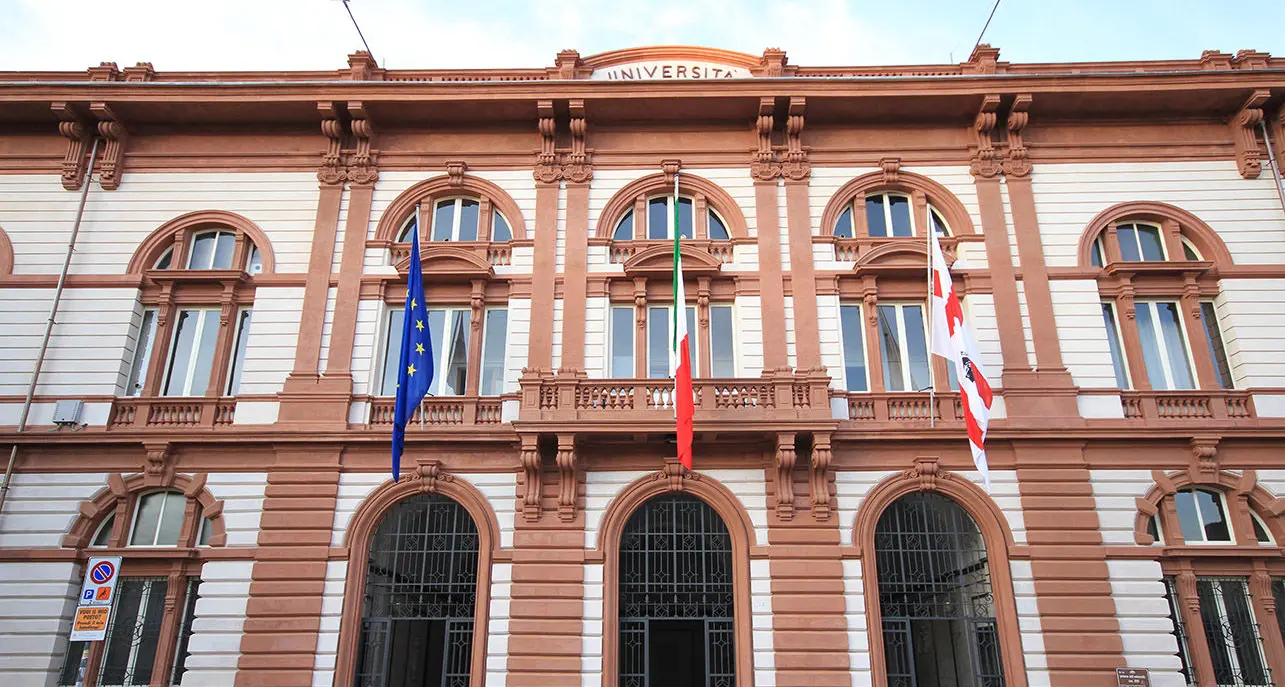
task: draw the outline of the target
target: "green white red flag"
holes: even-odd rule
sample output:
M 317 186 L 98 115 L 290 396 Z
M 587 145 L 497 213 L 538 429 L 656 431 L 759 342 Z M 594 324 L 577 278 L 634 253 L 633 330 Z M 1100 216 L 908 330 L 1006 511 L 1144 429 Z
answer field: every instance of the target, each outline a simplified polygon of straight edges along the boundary
M 680 249 L 679 186 L 679 176 L 676 172 L 674 183 L 673 214 L 674 258 L 673 277 L 674 306 L 672 310 L 670 365 L 671 375 L 674 379 L 674 403 L 677 431 L 677 456 L 681 464 L 688 469 L 692 469 L 694 397 L 692 381 L 692 366 L 687 327 L 686 306 Z

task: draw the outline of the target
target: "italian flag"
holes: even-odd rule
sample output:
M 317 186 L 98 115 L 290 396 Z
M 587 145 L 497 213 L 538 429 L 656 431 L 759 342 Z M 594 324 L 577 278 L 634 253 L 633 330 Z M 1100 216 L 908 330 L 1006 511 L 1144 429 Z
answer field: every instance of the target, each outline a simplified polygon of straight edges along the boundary
M 692 457 L 694 398 L 692 380 L 692 366 L 687 327 L 686 306 L 680 249 L 679 194 L 679 176 L 676 172 L 675 179 L 673 209 L 674 257 L 673 278 L 674 306 L 672 310 L 670 364 L 671 375 L 675 382 L 674 404 L 677 429 L 677 453 L 680 463 L 687 469 L 692 469 Z

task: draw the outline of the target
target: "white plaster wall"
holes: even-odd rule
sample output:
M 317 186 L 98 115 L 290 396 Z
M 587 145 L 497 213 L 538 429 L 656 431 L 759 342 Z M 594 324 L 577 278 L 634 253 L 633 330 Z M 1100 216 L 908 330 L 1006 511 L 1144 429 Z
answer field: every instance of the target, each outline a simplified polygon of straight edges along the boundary
M 128 173 L 125 182 L 115 191 L 103 192 L 96 183 L 91 186 L 71 271 L 75 274 L 122 274 L 139 244 L 160 225 L 185 213 L 200 210 L 222 210 L 239 214 L 258 225 L 271 240 L 278 273 L 306 273 L 319 196 L 318 185 L 314 173 L 221 171 L 206 173 Z M 58 175 L 7 175 L 0 179 L 0 223 L 14 244 L 16 274 L 57 274 L 60 270 L 80 194 L 63 189 Z
M 1146 668 L 1150 670 L 1151 684 L 1155 687 L 1184 687 L 1187 683 L 1180 672 L 1181 666 L 1176 638 L 1172 635 L 1173 630 L 1160 563 L 1153 560 L 1107 560 L 1107 566 L 1124 652 L 1125 664 L 1131 667 Z
M 750 561 L 751 626 L 752 636 L 754 682 L 756 686 L 775 687 L 775 667 L 770 559 L 755 559 Z M 766 539 L 759 539 L 760 544 L 766 543 Z
M 1018 280 L 1016 283 L 1018 300 L 1027 361 L 1032 368 L 1037 368 L 1036 356 L 1035 352 L 1028 305 L 1024 288 L 1024 282 Z
M 1053 312 L 1060 342 L 1063 361 L 1077 386 L 1089 388 L 1117 388 L 1108 339 L 1108 333 L 1102 317 L 1101 301 L 1096 280 L 1053 280 L 1050 285 Z
M 1222 279 L 1220 283 L 1221 293 L 1215 303 L 1236 388 L 1285 387 L 1285 359 L 1279 354 L 1285 342 L 1285 288 L 1285 279 Z
M 567 212 L 567 186 L 560 182 L 557 195 L 555 231 L 555 267 L 557 272 L 561 273 L 565 270 L 566 260 L 567 232 L 566 228 Z
M 507 678 L 508 644 L 511 600 L 512 563 L 495 563 L 492 567 L 492 579 L 490 605 L 488 619 L 488 628 L 486 662 L 486 684 L 504 685 Z
M 206 488 L 214 498 L 224 502 L 222 517 L 224 521 L 226 536 L 225 547 L 256 546 L 257 542 L 267 484 L 267 473 L 220 473 L 209 473 L 206 482 Z
M 846 605 L 845 616 L 849 641 L 849 664 L 854 686 L 866 687 L 872 683 L 871 674 L 869 633 L 867 624 L 862 565 L 862 560 L 845 558 L 842 562 L 844 579 L 844 594 Z
M 286 376 L 292 371 L 298 338 L 304 289 L 300 287 L 258 287 L 256 291 L 252 318 L 240 386 L 240 394 L 272 394 L 280 391 Z
M 853 544 L 853 524 L 862 502 L 871 488 L 895 472 L 889 471 L 836 471 L 835 476 L 836 493 L 834 505 L 840 526 L 840 543 L 845 546 Z M 854 606 L 849 603 L 849 608 L 864 608 L 864 606 Z
M 745 217 L 750 236 L 757 236 L 757 228 L 755 196 L 753 179 L 750 175 L 748 166 L 728 168 L 693 168 L 682 172 L 702 177 L 719 186 L 730 196 Z M 783 225 L 785 215 L 781 215 Z M 680 193 L 682 192 L 680 178 Z
M 741 295 L 735 298 L 735 310 L 738 318 L 739 348 L 738 368 L 744 377 L 757 377 L 762 374 L 764 363 L 761 296 Z
M 387 323 L 387 310 L 381 300 L 363 300 L 358 302 L 358 306 L 351 365 L 353 380 L 354 394 L 373 394 L 377 392 L 382 362 L 384 339 Z M 361 421 L 365 422 L 364 416 Z
M 587 377 L 599 379 L 608 377 L 609 339 L 609 299 L 605 297 L 591 297 L 586 300 L 585 366 Z
M 1021 264 L 1020 259 L 1016 233 L 1015 224 L 1013 220 L 1011 198 L 1008 189 L 1008 183 L 999 184 L 1003 214 L 1012 264 L 1016 268 L 1020 268 Z M 1019 288 L 1023 285 L 1018 281 Z
M 998 386 L 1003 365 L 1003 361 L 995 307 L 993 295 L 979 293 L 966 296 L 962 305 L 966 313 L 966 321 L 973 331 L 984 369 L 990 378 L 992 384 Z
M 604 618 L 604 564 L 591 562 L 584 565 L 584 585 L 582 633 L 581 682 L 582 687 L 598 687 L 602 682 L 603 659 L 602 655 Z
M 515 518 L 517 473 L 457 473 L 451 472 L 455 479 L 466 482 L 476 488 L 487 500 L 496 517 L 500 532 L 500 547 L 512 548 Z M 388 473 L 357 473 L 345 472 L 340 475 L 335 513 L 332 529 L 331 547 L 345 546 L 348 526 L 355 512 L 366 498 L 380 485 L 389 478 Z
M 234 682 L 240 655 L 240 647 L 249 596 L 253 561 L 209 561 L 203 564 L 201 571 L 201 583 L 192 626 L 193 633 L 189 642 L 189 654 L 182 682 L 183 687 L 224 687 Z
M 504 392 L 515 393 L 519 391 L 519 382 L 523 368 L 527 366 L 531 326 L 531 299 L 513 299 L 508 302 L 508 336 L 506 356 Z
M 348 214 L 350 209 L 352 189 L 345 185 L 341 194 L 339 210 L 337 216 L 337 224 L 331 264 L 331 273 L 338 273 L 342 260 L 342 250 L 347 224 Z
M 338 291 L 337 287 L 330 287 L 327 291 L 326 305 L 323 317 L 323 326 L 321 336 L 317 373 L 321 375 L 325 372 L 328 362 L 334 322 Z
M 599 222 L 614 223 L 618 218 L 613 217 L 607 218 L 602 217 L 602 212 L 606 205 L 616 193 L 629 183 L 637 179 L 654 173 L 659 170 L 649 170 L 595 169 L 589 192 L 589 217 L 588 226 L 589 236 L 597 236 L 600 230 Z M 601 253 L 603 259 L 601 264 L 606 264 L 606 250 Z
M 1105 546 L 1118 545 L 1131 546 L 1135 545 L 1133 533 L 1137 510 L 1136 499 L 1143 497 L 1153 485 L 1154 481 L 1149 470 L 1092 470 L 1090 474 L 1094 499 L 1099 521 L 1099 529 Z
M 127 352 L 132 353 L 136 327 L 134 315 L 138 308 L 136 289 L 99 288 L 89 289 L 69 288 L 64 291 L 36 392 L 40 395 L 76 396 L 117 394 L 123 388 L 128 370 Z M 53 300 L 53 289 L 0 288 L 0 356 L 0 395 L 25 396 Z
M 553 311 L 552 334 L 552 369 L 559 369 L 561 365 L 562 355 L 562 341 L 563 325 L 564 299 L 555 299 Z
M 1031 561 L 1014 559 L 1010 563 L 1010 572 L 1012 581 L 1024 662 L 1027 669 L 1028 683 L 1032 687 L 1046 687 L 1051 684 L 1042 632 Z
M 1265 173 L 1254 181 L 1241 178 L 1234 159 L 1212 161 L 1037 164 L 1031 176 L 1046 261 L 1052 267 L 1075 266 L 1078 243 L 1085 228 L 1097 213 L 1119 203 L 1131 201 L 1160 201 L 1183 208 L 1205 222 L 1220 235 L 1237 264 L 1285 264 L 1285 218 L 1270 175 Z
M 793 368 L 797 366 L 797 347 L 796 343 L 797 335 L 795 328 L 794 307 L 794 296 L 787 296 L 784 300 L 787 365 Z
M 842 329 L 840 315 L 840 300 L 838 295 L 818 295 L 817 299 L 819 339 L 822 365 L 826 367 L 831 379 L 831 388 L 842 390 L 846 388 L 846 371 L 843 350 Z
M 56 563 L 0 562 L 0 673 L 9 685 L 52 685 L 65 657 L 68 635 L 83 573 L 77 563 Z
M 327 562 L 325 579 L 323 585 L 322 605 L 313 673 L 312 687 L 332 687 L 336 663 L 340 628 L 342 617 L 345 585 L 349 560 L 333 560 Z
M 80 504 L 106 487 L 107 473 L 15 473 L 0 519 L 0 547 L 35 548 L 57 548 L 79 513 Z

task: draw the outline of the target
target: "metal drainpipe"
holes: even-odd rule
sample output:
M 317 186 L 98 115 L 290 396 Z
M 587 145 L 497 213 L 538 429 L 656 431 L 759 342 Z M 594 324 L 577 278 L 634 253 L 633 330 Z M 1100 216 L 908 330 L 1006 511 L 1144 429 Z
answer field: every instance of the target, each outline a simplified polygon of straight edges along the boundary
M 17 428 L 17 434 L 25 430 L 36 387 L 43 364 L 74 251 L 76 241 L 80 228 L 91 182 L 99 139 L 95 136 L 91 152 L 89 162 L 84 176 L 79 204 L 50 311 Z M 18 453 L 18 444 L 15 438 L 5 473 L 3 484 L 0 484 L 0 512 L 2 512 L 10 487 L 12 476 Z
M 1276 157 L 1269 132 L 1266 126 L 1265 120 L 1260 120 L 1259 125 L 1265 141 L 1268 153 L 1272 173 L 1282 205 L 1282 209 L 1285 210 L 1285 181 L 1283 181 L 1278 164 L 1278 158 Z

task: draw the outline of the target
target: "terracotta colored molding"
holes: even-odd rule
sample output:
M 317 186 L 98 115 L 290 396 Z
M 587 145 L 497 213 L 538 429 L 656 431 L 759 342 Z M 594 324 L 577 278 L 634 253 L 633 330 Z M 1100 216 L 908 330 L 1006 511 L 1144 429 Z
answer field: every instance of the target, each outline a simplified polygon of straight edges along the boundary
M 1 227 L 0 229 L 0 276 L 11 275 L 14 267 L 14 253 L 11 241 Z
M 259 249 L 262 269 L 258 276 L 273 275 L 275 267 L 275 255 L 271 242 L 264 231 L 246 217 L 223 210 L 210 209 L 186 213 L 170 220 L 151 232 L 139 245 L 128 264 L 125 274 L 140 275 L 152 268 L 166 249 L 174 248 L 171 270 L 181 270 L 186 263 L 186 250 L 192 234 L 199 229 L 222 229 L 234 231 L 240 240 L 249 240 Z M 234 260 L 234 269 L 244 269 L 244 256 Z
M 1235 114 L 1229 119 L 1228 126 L 1235 145 L 1237 165 L 1241 175 L 1247 179 L 1256 179 L 1261 174 L 1263 153 L 1258 141 L 1258 125 L 1264 118 L 1263 106 L 1271 98 L 1270 89 L 1260 89 L 1254 91 Z
M 1091 259 L 1093 245 L 1111 226 L 1135 221 L 1150 223 L 1163 226 L 1166 222 L 1175 222 L 1181 235 L 1191 241 L 1204 259 L 1213 262 L 1220 271 L 1234 266 L 1231 254 L 1217 232 L 1197 216 L 1182 208 L 1166 203 L 1155 201 L 1129 201 L 1114 205 L 1099 212 L 1086 226 L 1080 237 L 1077 249 L 1077 260 L 1080 268 L 1092 268 Z M 1113 250 L 1112 242 L 1105 242 L 1104 249 Z M 1170 249 L 1170 260 L 1176 260 Z

